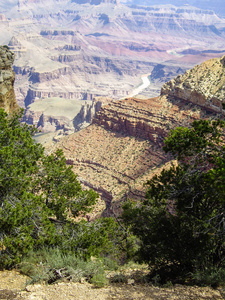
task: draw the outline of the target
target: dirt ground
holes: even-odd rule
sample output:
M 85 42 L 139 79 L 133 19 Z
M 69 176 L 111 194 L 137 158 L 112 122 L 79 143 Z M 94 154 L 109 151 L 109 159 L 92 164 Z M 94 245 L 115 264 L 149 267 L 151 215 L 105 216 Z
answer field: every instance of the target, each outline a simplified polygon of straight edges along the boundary
M 176 285 L 168 288 L 163 288 L 155 287 L 145 284 L 137 284 L 133 282 L 130 284 L 111 284 L 103 288 L 96 288 L 92 285 L 86 282 L 82 283 L 65 282 L 61 282 L 51 285 L 38 284 L 32 285 L 27 285 L 28 279 L 27 277 L 22 275 L 15 271 L 2 271 L 0 274 L 0 299 L 11 300 L 17 299 L 18 300 L 73 300 L 111 300 L 115 299 L 140 300 L 162 300 L 167 299 L 176 300 L 180 299 L 185 300 L 214 300 L 225 299 L 225 289 L 222 288 L 214 289 L 206 287 L 189 287 L 180 285 Z

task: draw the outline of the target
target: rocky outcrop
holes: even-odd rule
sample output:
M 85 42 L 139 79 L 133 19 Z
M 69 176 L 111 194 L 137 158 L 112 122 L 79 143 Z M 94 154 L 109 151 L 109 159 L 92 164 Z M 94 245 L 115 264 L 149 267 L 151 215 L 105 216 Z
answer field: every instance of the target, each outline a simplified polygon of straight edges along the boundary
M 86 126 L 92 122 L 96 115 L 100 110 L 102 106 L 112 101 L 113 100 L 109 98 L 99 97 L 95 97 L 91 103 L 87 103 L 85 100 L 85 104 L 82 106 L 80 111 L 78 115 L 75 117 L 73 122 L 75 130 L 77 131 Z
M 65 116 L 58 116 L 48 115 L 41 111 L 38 111 L 26 110 L 23 119 L 26 123 L 34 125 L 43 133 L 50 132 L 54 132 L 58 131 L 58 134 L 62 135 L 61 134 L 65 135 L 74 132 L 74 128 L 73 128 L 71 120 Z
M 118 214 L 121 210 L 121 203 L 128 198 L 137 199 L 145 198 L 145 191 L 142 185 L 152 176 L 160 172 L 165 163 L 169 163 L 170 157 L 166 156 L 162 149 L 163 140 L 170 130 L 178 126 L 187 125 L 194 120 L 198 119 L 205 114 L 200 108 L 193 104 L 177 99 L 165 96 L 148 99 L 138 99 L 130 98 L 118 101 L 113 101 L 106 105 L 103 105 L 93 120 L 91 125 L 80 131 L 61 139 L 57 145 L 57 147 L 63 148 L 68 164 L 72 165 L 75 173 L 79 174 L 79 178 L 84 186 L 93 188 L 102 196 L 92 216 L 101 215 L 110 215 L 113 211 Z
M 56 57 L 52 57 L 51 59 L 55 61 L 57 61 L 63 63 L 69 63 L 77 60 L 77 55 L 76 55 L 60 54 L 60 55 Z M 79 50 L 74 50 L 77 51 Z
M 69 30 L 42 30 L 40 33 L 41 35 L 46 36 L 50 35 L 57 36 L 63 35 L 66 36 L 70 35 L 73 36 L 77 34 L 77 31 Z
M 27 95 L 25 99 L 25 105 L 26 107 L 35 101 L 35 99 L 41 99 L 48 98 L 57 97 L 65 99 L 78 99 L 89 100 L 93 100 L 94 98 L 99 96 L 99 93 L 94 94 L 90 93 L 87 91 L 78 89 L 70 91 L 60 90 L 49 90 L 46 88 L 42 90 L 40 89 L 36 89 L 36 87 L 35 86 L 31 86 L 28 90 Z
M 101 109 L 102 105 L 112 101 L 111 99 L 107 98 L 99 97 L 94 99 L 93 101 L 71 100 L 54 97 L 52 98 L 46 98 L 35 102 L 30 105 L 26 108 L 24 116 L 23 121 L 29 124 L 35 125 L 43 133 L 53 133 L 49 135 L 49 144 L 52 140 L 55 142 L 59 141 L 63 136 L 72 133 L 88 126 L 99 110 Z M 45 141 L 47 138 L 45 134 Z
M 92 123 L 102 126 L 108 130 L 115 132 L 125 132 L 129 135 L 136 137 L 140 137 L 151 140 L 153 142 L 158 144 L 162 141 L 165 136 L 166 132 L 166 128 L 163 126 L 165 117 L 156 113 L 151 111 L 150 107 L 153 102 L 157 103 L 158 99 L 154 98 L 144 102 L 138 99 L 127 99 L 113 102 L 108 105 L 103 107 L 97 114 Z M 141 107 L 138 104 L 140 103 Z
M 72 72 L 71 68 L 69 67 L 61 67 L 63 68 L 58 68 L 49 72 L 32 72 L 31 76 L 30 77 L 30 81 L 32 81 L 34 83 L 40 83 L 56 79 L 63 75 L 66 75 Z
M 224 113 L 225 97 L 225 56 L 221 57 L 223 58 L 212 59 L 205 62 L 200 65 L 195 66 L 193 69 L 186 71 L 184 75 L 179 75 L 174 79 L 168 82 L 163 85 L 161 91 L 161 95 L 168 95 L 180 99 L 191 102 L 198 105 L 215 112 Z
M 81 50 L 81 46 L 75 45 L 66 45 L 62 48 L 65 50 L 72 51 L 77 51 Z
M 0 46 L 0 107 L 5 109 L 6 113 L 10 113 L 12 112 L 18 108 L 18 104 L 17 104 L 13 87 L 15 79 L 15 74 L 13 71 L 12 67 L 14 60 L 14 54 L 10 51 L 9 50 L 7 46 Z
M 193 120 L 197 117 L 193 112 L 181 112 L 171 103 L 171 108 L 170 106 L 170 102 L 168 103 L 167 97 L 158 97 L 154 98 L 144 100 L 131 98 L 118 101 L 111 102 L 107 105 L 103 106 L 91 123 L 104 127 L 104 128 L 113 132 L 122 132 L 133 137 L 146 139 L 158 146 L 162 145 L 162 143 L 167 134 L 169 129 L 171 129 L 178 123 L 177 118 L 179 113 L 181 113 L 181 120 L 187 121 L 187 117 Z M 185 106 L 185 103 L 179 102 L 178 107 Z
M 187 67 L 183 66 L 184 67 L 170 66 L 162 64 L 157 64 L 153 69 L 151 73 L 151 80 L 155 82 L 161 82 L 161 85 L 166 82 L 167 82 L 170 80 L 175 79 L 173 78 L 179 74 L 184 74 L 187 69 Z

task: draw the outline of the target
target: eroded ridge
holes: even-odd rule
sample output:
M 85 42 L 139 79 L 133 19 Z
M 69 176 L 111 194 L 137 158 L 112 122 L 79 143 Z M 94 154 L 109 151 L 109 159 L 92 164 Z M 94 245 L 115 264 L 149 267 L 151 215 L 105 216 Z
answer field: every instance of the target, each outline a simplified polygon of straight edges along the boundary
M 78 174 L 81 181 L 85 186 L 93 188 L 100 193 L 101 197 L 93 215 L 98 215 L 102 213 L 119 212 L 124 199 L 131 198 L 142 198 L 146 194 L 143 185 L 149 178 L 161 170 L 165 163 L 170 163 L 171 157 L 165 155 L 162 149 L 163 141 L 170 129 L 183 125 L 186 125 L 204 115 L 200 108 L 190 103 L 162 96 L 155 98 L 144 100 L 132 98 L 112 102 L 102 107 L 94 119 L 92 124 L 81 131 L 64 138 L 57 145 L 57 147 L 62 147 L 66 156 L 68 164 L 73 165 L 74 172 Z

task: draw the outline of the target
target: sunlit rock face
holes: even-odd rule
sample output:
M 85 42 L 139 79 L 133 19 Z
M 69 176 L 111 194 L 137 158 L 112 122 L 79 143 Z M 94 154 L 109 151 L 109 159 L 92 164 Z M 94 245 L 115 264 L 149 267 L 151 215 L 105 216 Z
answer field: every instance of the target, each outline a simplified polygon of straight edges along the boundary
M 0 107 L 6 109 L 4 110 L 8 113 L 14 112 L 13 111 L 18 108 L 18 104 L 17 104 L 13 87 L 14 82 L 15 78 L 15 74 L 13 71 L 12 67 L 14 59 L 14 54 L 10 51 L 9 51 L 7 47 L 1 46 L 0 47 Z
M 179 75 L 174 79 L 168 82 L 163 85 L 161 91 L 161 95 L 167 95 L 187 101 L 194 103 L 212 111 L 217 112 L 224 113 L 225 93 L 225 75 L 224 71 L 225 65 L 225 55 L 221 58 L 217 58 L 206 61 L 203 63 L 194 67 L 193 69 L 186 71 L 184 75 Z

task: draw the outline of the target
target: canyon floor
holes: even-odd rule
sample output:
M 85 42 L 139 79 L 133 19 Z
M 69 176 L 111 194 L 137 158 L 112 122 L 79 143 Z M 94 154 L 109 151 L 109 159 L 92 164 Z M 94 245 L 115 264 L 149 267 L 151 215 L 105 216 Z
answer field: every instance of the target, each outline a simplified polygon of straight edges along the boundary
M 88 283 L 61 282 L 51 285 L 38 284 L 32 285 L 26 285 L 28 278 L 20 274 L 16 270 L 10 271 L 0 271 L 0 299 L 11 300 L 50 300 L 54 299 L 63 300 L 67 299 L 70 300 L 74 299 L 79 300 L 85 299 L 88 300 L 110 300 L 114 299 L 145 300 L 162 300 L 167 299 L 180 300 L 178 299 L 187 300 L 191 299 L 196 300 L 217 300 L 224 299 L 225 295 L 225 288 L 220 288 L 214 289 L 207 287 L 187 286 L 177 285 L 169 287 L 158 287 L 146 284 L 140 284 L 136 283 L 128 284 L 117 283 L 111 284 L 102 288 L 96 288 L 92 285 Z M 132 273 L 129 274 L 132 278 Z

